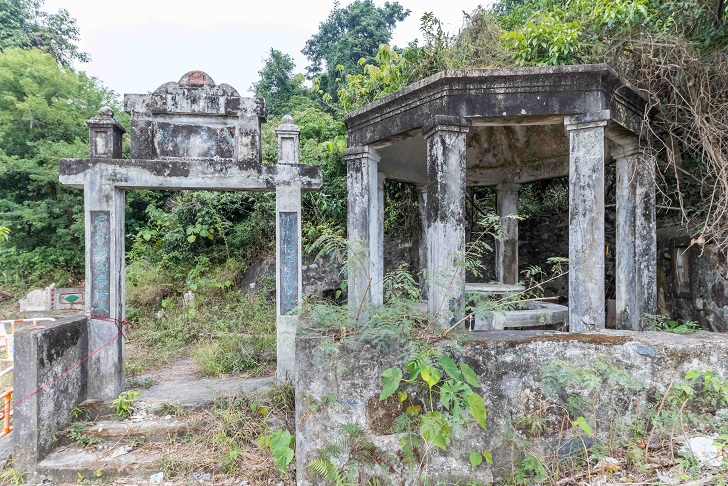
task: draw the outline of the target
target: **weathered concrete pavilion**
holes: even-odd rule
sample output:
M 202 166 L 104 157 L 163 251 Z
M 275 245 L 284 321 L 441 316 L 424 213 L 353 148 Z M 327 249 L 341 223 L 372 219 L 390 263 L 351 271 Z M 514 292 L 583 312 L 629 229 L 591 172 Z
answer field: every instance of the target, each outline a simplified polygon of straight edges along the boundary
M 415 184 L 419 191 L 426 249 L 427 291 L 428 310 L 444 325 L 455 324 L 464 314 L 465 272 L 462 262 L 465 251 L 465 191 L 467 186 L 494 186 L 497 191 L 497 211 L 502 216 L 504 238 L 496 244 L 496 273 L 501 284 L 515 284 L 518 280 L 518 220 L 504 217 L 516 212 L 519 187 L 525 182 L 569 176 L 569 330 L 575 332 L 605 328 L 604 161 L 617 160 L 616 296 L 618 328 L 639 330 L 644 313 L 654 313 L 656 301 L 656 267 L 654 164 L 639 145 L 647 101 L 610 67 L 604 64 L 534 68 L 444 71 L 346 115 L 349 148 L 344 152 L 348 171 L 348 233 L 351 246 L 361 248 L 363 265 L 350 266 L 349 303 L 383 303 L 383 181 L 389 179 Z

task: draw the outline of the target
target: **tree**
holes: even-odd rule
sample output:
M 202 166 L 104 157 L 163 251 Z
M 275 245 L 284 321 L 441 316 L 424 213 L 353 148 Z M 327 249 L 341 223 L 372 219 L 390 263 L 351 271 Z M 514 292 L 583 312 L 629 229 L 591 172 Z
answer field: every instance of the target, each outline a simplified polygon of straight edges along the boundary
M 256 97 L 265 98 L 269 116 L 282 116 L 284 106 L 294 95 L 298 95 L 304 92 L 301 85 L 303 81 L 302 75 L 294 75 L 293 71 L 295 67 L 293 59 L 288 55 L 271 48 L 269 57 L 265 61 L 264 66 L 258 73 L 261 79 L 253 84 L 253 90 Z
M 5 49 L 0 55 L 0 167 L 0 226 L 11 228 L 14 237 L 0 249 L 0 267 L 16 277 L 47 278 L 70 272 L 79 274 L 83 267 L 83 191 L 62 186 L 58 180 L 58 159 L 66 157 L 88 157 L 88 131 L 83 121 L 92 118 L 103 105 L 115 106 L 112 92 L 104 88 L 96 79 L 62 66 L 50 55 L 37 50 Z
M 67 10 L 61 9 L 55 14 L 50 14 L 41 10 L 44 0 L 0 0 L 0 51 L 10 48 L 20 48 L 24 49 L 37 48 L 49 54 L 60 63 L 65 66 L 69 66 L 74 60 L 85 62 L 89 60 L 89 54 L 79 51 L 75 43 L 79 40 L 79 30 L 75 19 L 71 17 Z
M 336 87 L 335 79 L 344 80 L 346 75 L 357 71 L 359 60 L 364 58 L 368 64 L 373 62 L 381 44 L 388 44 L 397 22 L 403 21 L 410 13 L 397 2 L 392 3 L 386 2 L 383 7 L 376 7 L 371 0 L 356 0 L 343 9 L 336 2 L 327 19 L 320 23 L 318 32 L 308 40 L 302 52 L 312 62 L 307 68 L 309 75 L 323 74 L 321 84 L 322 89 L 335 97 Z

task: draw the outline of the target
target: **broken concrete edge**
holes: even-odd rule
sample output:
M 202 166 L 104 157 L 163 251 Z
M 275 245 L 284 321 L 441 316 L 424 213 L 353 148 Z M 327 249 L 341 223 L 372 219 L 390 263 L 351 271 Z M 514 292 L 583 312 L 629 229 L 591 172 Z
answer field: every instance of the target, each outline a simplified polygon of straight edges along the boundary
M 433 446 L 419 464 L 425 465 L 420 477 L 452 483 L 460 479 L 476 480 L 487 483 L 504 479 L 520 461 L 518 441 L 531 440 L 534 451 L 540 448 L 556 449 L 578 437 L 574 429 L 561 436 L 558 427 L 545 430 L 544 435 L 535 439 L 519 428 L 518 419 L 536 411 L 544 400 L 559 400 L 549 393 L 548 374 L 544 374 L 544 366 L 591 370 L 608 383 L 612 369 L 625 372 L 639 384 L 626 412 L 618 408 L 626 403 L 619 399 L 620 388 L 597 388 L 600 405 L 584 417 L 592 422 L 596 417 L 604 423 L 639 412 L 656 392 L 665 392 L 675 380 L 681 380 L 689 370 L 709 370 L 724 378 L 728 376 L 728 336 L 711 333 L 684 335 L 651 332 L 607 331 L 588 333 L 562 333 L 543 331 L 495 331 L 469 334 L 473 338 L 463 343 L 441 342 L 434 345 L 468 365 L 475 371 L 482 386 L 473 390 L 484 398 L 487 410 L 487 427 L 465 426 L 459 436 L 455 436 L 445 452 Z M 375 457 L 400 457 L 403 434 L 394 433 L 394 420 L 406 410 L 396 398 L 382 402 L 378 399 L 382 389 L 380 376 L 387 368 L 404 366 L 407 354 L 401 343 L 389 342 L 389 352 L 380 351 L 373 343 L 357 340 L 319 347 L 323 336 L 301 330 L 297 336 L 296 417 L 296 455 L 299 486 L 317 484 L 314 474 L 307 466 L 311 460 L 320 456 L 325 447 L 340 438 L 344 426 L 356 425 L 363 430 L 364 440 L 373 443 Z M 403 386 L 410 404 L 428 403 L 427 388 Z M 487 450 L 492 452 L 494 465 L 470 466 L 469 452 Z M 394 484 L 406 477 L 406 467 L 400 463 L 390 470 L 389 483 Z M 597 428 L 597 440 L 605 440 L 598 435 L 613 427 Z M 561 406 L 549 410 L 564 410 Z
M 88 324 L 85 316 L 72 316 L 50 323 L 17 331 L 15 335 L 14 388 L 14 410 L 12 439 L 14 443 L 14 467 L 19 471 L 32 472 L 38 462 L 44 458 L 52 449 L 56 435 L 71 423 L 71 410 L 87 398 L 88 369 L 85 359 L 88 353 Z
M 371 144 L 420 129 L 430 114 L 456 114 L 468 118 L 541 117 L 546 115 L 565 116 L 576 115 L 585 111 L 612 110 L 610 121 L 632 133 L 640 133 L 645 112 L 648 107 L 646 97 L 611 67 L 605 64 L 565 66 L 443 71 L 347 114 L 345 118 L 350 146 Z M 517 98 L 519 103 L 510 102 Z

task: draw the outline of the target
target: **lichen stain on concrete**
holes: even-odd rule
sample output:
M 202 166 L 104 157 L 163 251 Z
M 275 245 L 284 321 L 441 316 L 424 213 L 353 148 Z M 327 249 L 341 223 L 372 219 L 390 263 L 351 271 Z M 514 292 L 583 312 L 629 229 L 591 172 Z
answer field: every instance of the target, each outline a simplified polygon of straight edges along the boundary
M 370 430 L 379 435 L 389 435 L 394 433 L 395 429 L 395 420 L 406 411 L 406 405 L 393 395 L 383 401 L 379 401 L 379 397 L 375 396 L 371 397 L 366 403 L 365 414 L 367 424 Z
M 54 363 L 70 349 L 79 342 L 82 331 L 79 327 L 65 326 L 62 331 L 54 334 L 48 333 L 42 336 L 43 343 L 40 349 L 39 357 L 40 365 L 43 367 L 49 366 L 50 363 Z

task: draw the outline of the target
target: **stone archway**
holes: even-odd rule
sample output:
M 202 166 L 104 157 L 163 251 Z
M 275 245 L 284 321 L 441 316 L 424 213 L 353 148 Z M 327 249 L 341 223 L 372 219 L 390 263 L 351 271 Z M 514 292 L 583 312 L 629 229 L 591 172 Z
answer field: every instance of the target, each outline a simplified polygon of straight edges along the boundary
M 131 114 L 131 159 L 121 159 L 121 142 L 124 131 L 109 108 L 102 109 L 97 117 L 87 121 L 89 129 L 90 155 L 89 159 L 64 159 L 60 161 L 60 182 L 84 190 L 86 261 L 86 310 L 89 328 L 88 392 L 89 398 L 106 399 L 116 397 L 124 388 L 124 340 L 119 328 L 125 317 L 124 215 L 126 190 L 138 189 L 242 191 L 276 191 L 277 375 L 279 379 L 293 377 L 296 311 L 301 298 L 301 192 L 320 190 L 322 174 L 320 165 L 299 165 L 299 129 L 288 116 L 276 130 L 278 137 L 278 164 L 263 164 L 261 154 L 261 123 L 266 121 L 265 100 L 241 97 L 234 88 L 226 84 L 217 84 L 202 70 L 186 73 L 178 82 L 165 83 L 150 94 L 125 94 L 125 111 Z

